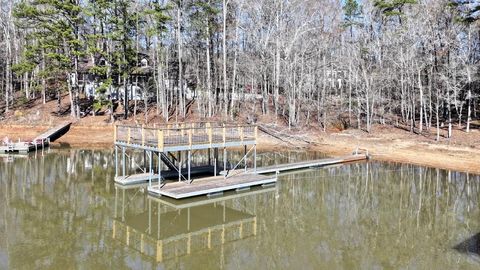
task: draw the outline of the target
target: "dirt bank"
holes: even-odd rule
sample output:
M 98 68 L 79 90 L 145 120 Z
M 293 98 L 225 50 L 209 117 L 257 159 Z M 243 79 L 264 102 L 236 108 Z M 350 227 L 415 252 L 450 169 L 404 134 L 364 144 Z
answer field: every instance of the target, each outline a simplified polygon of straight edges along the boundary
M 335 132 L 325 133 L 314 130 L 300 132 L 292 130 L 276 129 L 277 138 L 260 131 L 259 142 L 259 148 L 265 150 L 284 151 L 288 149 L 319 151 L 333 156 L 349 154 L 358 147 L 367 149 L 374 160 L 398 162 L 415 164 L 480 174 L 480 134 L 477 130 L 468 134 L 461 130 L 455 130 L 454 135 L 455 140 L 448 140 L 444 139 L 440 142 L 435 142 L 431 134 L 418 135 L 396 128 L 377 127 L 371 134 L 356 130 L 349 130 L 341 132 Z M 69 132 L 54 144 L 79 148 L 107 148 L 112 146 L 113 140 L 113 126 L 108 124 L 97 126 L 73 124 Z M 15 140 L 19 139 L 24 140 L 31 139 L 49 127 L 45 126 L 19 125 L 0 125 L 0 138 L 8 137 Z

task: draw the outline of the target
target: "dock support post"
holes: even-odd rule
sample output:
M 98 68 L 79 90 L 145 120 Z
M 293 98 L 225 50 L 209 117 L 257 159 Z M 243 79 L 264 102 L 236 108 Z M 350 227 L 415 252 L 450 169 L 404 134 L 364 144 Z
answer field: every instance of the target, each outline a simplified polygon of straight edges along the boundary
M 182 181 L 181 180 L 182 163 L 180 159 L 178 169 L 178 182 Z
M 207 149 L 208 157 L 208 165 L 211 166 L 211 148 L 209 148 Z
M 147 165 L 146 157 L 147 155 L 147 151 L 145 150 L 143 150 L 143 166 L 146 171 Z
M 256 148 L 256 144 L 254 144 L 254 172 L 258 171 L 257 170 L 257 157 Z
M 247 147 L 245 144 L 244 149 L 244 170 L 247 171 Z
M 223 169 L 224 171 L 227 170 L 227 152 L 226 147 L 224 147 L 223 152 L 224 152 L 223 155 L 224 167 Z M 224 175 L 224 178 L 226 178 L 226 172 Z
M 191 150 L 188 150 L 188 158 L 187 156 L 188 160 L 187 162 L 188 170 L 188 180 L 190 184 L 191 180 Z
M 159 190 L 161 186 L 161 156 L 160 158 L 161 153 L 160 152 L 156 153 L 158 154 L 158 186 Z
M 217 176 L 217 160 L 215 157 L 214 162 L 214 176 Z
M 151 151 L 148 152 L 149 160 L 149 187 L 151 187 L 152 178 L 153 172 L 153 168 L 152 164 L 153 158 L 153 152 Z
M 125 147 L 122 147 L 122 173 L 124 177 L 125 175 L 125 169 L 126 171 L 125 164 L 126 166 L 125 161 Z
M 114 145 L 115 151 L 115 177 L 118 177 L 118 146 L 116 145 Z
M 218 163 L 218 148 L 214 148 L 214 154 L 215 170 L 215 177 L 217 173 Z
M 182 158 L 181 151 L 179 151 L 177 152 L 178 158 L 178 167 L 180 167 L 182 162 Z

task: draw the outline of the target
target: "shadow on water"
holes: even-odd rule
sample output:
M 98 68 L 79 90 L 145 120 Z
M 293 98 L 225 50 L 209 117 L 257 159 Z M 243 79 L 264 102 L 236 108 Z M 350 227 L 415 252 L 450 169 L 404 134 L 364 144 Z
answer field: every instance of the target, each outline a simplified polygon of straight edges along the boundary
M 480 232 L 462 242 L 455 246 L 454 245 L 454 249 L 462 253 L 470 254 L 475 256 L 480 257 Z

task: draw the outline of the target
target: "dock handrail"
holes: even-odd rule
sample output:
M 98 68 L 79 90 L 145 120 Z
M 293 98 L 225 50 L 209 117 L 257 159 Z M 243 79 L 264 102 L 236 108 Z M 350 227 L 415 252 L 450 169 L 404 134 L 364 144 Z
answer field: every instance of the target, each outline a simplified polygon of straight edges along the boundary
M 204 127 L 186 126 L 182 126 L 177 128 L 149 127 L 140 126 L 118 125 L 114 126 L 114 141 L 145 146 L 152 146 L 162 151 L 164 147 L 173 146 L 190 146 L 200 144 L 219 144 L 235 141 L 256 141 L 258 131 L 257 125 L 236 125 L 214 126 L 206 122 Z

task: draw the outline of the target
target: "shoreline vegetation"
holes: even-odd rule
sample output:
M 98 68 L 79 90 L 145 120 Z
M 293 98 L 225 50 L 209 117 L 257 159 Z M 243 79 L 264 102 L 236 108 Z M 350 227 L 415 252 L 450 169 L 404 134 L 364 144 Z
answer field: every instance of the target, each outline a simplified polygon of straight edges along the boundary
M 373 126 L 373 132 L 369 133 L 360 130 L 350 129 L 341 131 L 329 130 L 325 132 L 313 128 L 298 130 L 290 129 L 285 126 L 271 126 L 260 122 L 258 145 L 260 150 L 279 151 L 293 150 L 304 151 L 318 151 L 330 156 L 338 156 L 350 154 L 357 148 L 368 150 L 371 159 L 380 161 L 405 163 L 450 170 L 480 174 L 480 165 L 478 161 L 480 154 L 480 143 L 478 131 L 468 133 L 459 129 L 454 129 L 454 139 L 445 139 L 439 142 L 435 142 L 436 131 L 432 129 L 431 133 L 413 134 L 399 127 L 377 125 Z M 109 149 L 113 144 L 113 124 L 102 124 L 85 122 L 80 121 L 73 124 L 68 133 L 52 144 L 53 147 L 65 147 L 95 149 Z M 33 138 L 51 125 L 45 124 L 34 125 L 26 124 L 2 123 L 0 127 L 0 138 L 8 137 L 12 140 L 27 140 Z
M 350 153 L 358 147 L 367 149 L 374 159 L 411 163 L 480 174 L 480 165 L 476 165 L 480 152 L 480 68 L 479 7 L 459 0 L 291 1 L 89 1 L 6 1 L 0 12 L 0 56 L 0 137 L 29 140 L 47 127 L 66 120 L 74 122 L 71 130 L 56 144 L 75 147 L 107 147 L 112 144 L 113 123 L 147 124 L 170 122 L 225 121 L 232 123 L 258 123 L 269 136 L 263 134 L 259 142 L 260 148 L 281 149 L 304 149 L 338 156 Z

